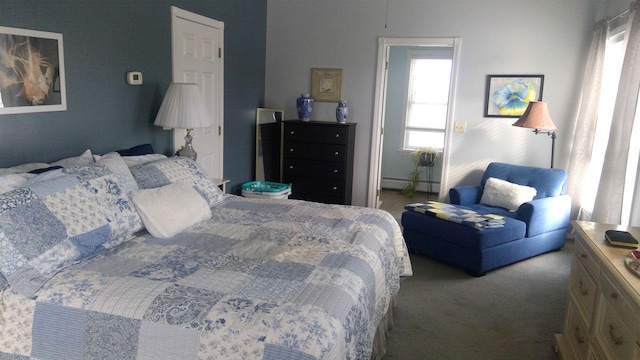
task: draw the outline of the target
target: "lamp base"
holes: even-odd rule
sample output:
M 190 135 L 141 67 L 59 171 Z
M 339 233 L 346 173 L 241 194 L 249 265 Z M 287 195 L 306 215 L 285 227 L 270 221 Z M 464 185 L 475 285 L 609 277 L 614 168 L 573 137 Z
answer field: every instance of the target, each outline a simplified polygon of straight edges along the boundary
M 195 161 L 196 161 L 197 157 L 197 153 L 194 149 L 192 145 L 192 138 L 190 134 L 190 133 L 192 129 L 187 129 L 187 134 L 185 137 L 185 143 L 184 147 L 179 150 L 178 149 L 177 155 L 183 157 L 187 157 Z

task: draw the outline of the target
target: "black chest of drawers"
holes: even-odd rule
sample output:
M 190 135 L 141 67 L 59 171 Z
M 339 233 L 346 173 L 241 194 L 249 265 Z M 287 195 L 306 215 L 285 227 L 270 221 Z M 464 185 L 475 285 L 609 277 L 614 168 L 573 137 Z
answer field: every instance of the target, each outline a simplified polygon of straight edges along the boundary
M 290 198 L 338 204 L 352 204 L 352 191 L 355 133 L 356 127 L 355 123 L 342 124 L 329 122 L 316 122 L 284 121 L 283 125 L 282 152 L 282 182 L 292 184 L 292 194 Z

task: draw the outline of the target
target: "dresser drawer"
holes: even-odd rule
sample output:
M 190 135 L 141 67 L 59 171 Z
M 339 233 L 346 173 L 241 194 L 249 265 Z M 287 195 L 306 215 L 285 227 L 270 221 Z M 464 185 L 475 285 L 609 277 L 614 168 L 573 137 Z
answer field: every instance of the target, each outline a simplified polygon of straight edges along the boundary
M 310 143 L 288 142 L 284 144 L 283 153 L 283 159 L 298 159 L 315 160 L 335 162 L 339 162 L 343 163 L 347 161 L 347 147 L 343 145 L 332 145 L 322 144 L 320 147 L 318 144 Z
M 565 327 L 563 330 L 563 336 L 570 348 L 573 356 L 570 358 L 581 359 L 586 359 L 588 352 L 590 340 L 589 338 L 590 334 L 588 326 L 584 321 L 582 316 L 578 312 L 575 302 L 569 301 L 567 309 Z
M 626 327 L 635 331 L 638 322 L 637 318 L 628 302 L 626 298 L 627 295 L 619 290 L 612 282 L 607 275 L 603 274 L 600 279 L 601 296 L 607 300 L 620 316 L 622 321 L 626 324 Z
M 322 179 L 307 177 L 285 177 L 284 181 L 287 182 L 293 183 L 291 199 L 305 199 L 322 202 L 335 203 L 337 199 L 344 199 L 345 195 L 345 183 L 337 179 Z
M 621 318 L 621 314 L 617 313 L 607 298 L 603 293 L 600 297 L 598 311 L 599 315 L 595 327 L 595 336 L 597 342 L 604 352 L 607 358 L 616 359 L 630 359 L 634 350 L 635 340 L 625 323 Z
M 580 260 L 574 256 L 573 260 L 569 286 L 570 295 L 574 300 L 583 319 L 588 326 L 591 322 L 591 316 L 597 297 L 597 283 L 582 265 Z
M 592 253 L 586 249 L 582 243 L 585 240 L 579 239 L 580 241 L 575 241 L 574 255 L 579 259 L 582 264 L 593 278 L 597 279 L 599 275 L 599 269 L 594 257 Z M 580 238 L 580 234 L 577 234 L 577 237 Z
M 284 135 L 285 141 L 290 141 L 310 143 L 339 144 L 347 144 L 348 138 L 348 129 L 346 126 L 337 124 L 312 124 L 286 123 Z
M 292 176 L 307 176 L 312 173 L 314 177 L 325 178 L 343 179 L 345 175 L 345 163 L 335 162 L 315 161 L 290 158 L 283 159 L 283 173 L 285 178 Z

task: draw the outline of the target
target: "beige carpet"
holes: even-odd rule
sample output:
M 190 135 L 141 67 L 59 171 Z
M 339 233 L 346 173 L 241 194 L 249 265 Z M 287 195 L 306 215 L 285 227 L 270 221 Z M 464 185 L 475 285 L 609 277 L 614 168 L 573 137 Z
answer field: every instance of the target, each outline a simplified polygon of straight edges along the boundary
M 553 335 L 561 331 L 566 298 L 573 242 L 569 241 L 561 251 L 546 254 L 495 270 L 482 277 L 472 277 L 458 269 L 421 256 L 412 255 L 414 276 L 403 281 L 394 311 L 394 327 L 390 332 L 386 360 L 428 359 L 439 360 L 455 359 L 504 360 L 543 360 L 556 358 L 553 349 Z M 394 216 L 399 219 L 401 213 L 400 209 Z M 385 199 L 388 206 L 393 202 Z

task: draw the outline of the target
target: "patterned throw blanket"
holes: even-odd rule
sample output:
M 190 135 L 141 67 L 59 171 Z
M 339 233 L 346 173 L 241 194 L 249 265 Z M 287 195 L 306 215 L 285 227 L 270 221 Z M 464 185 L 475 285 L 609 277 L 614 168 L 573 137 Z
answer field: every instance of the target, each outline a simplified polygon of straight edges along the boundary
M 468 226 L 478 230 L 482 230 L 486 229 L 504 227 L 505 222 L 503 216 L 492 214 L 481 214 L 473 210 L 459 207 L 455 205 L 432 201 L 424 203 L 415 203 L 404 206 L 408 210 L 435 216 L 442 219 Z

